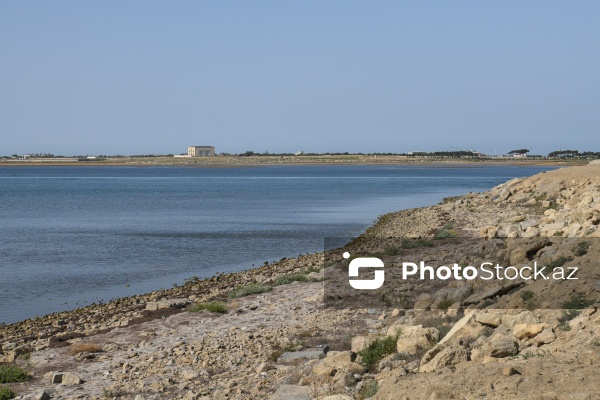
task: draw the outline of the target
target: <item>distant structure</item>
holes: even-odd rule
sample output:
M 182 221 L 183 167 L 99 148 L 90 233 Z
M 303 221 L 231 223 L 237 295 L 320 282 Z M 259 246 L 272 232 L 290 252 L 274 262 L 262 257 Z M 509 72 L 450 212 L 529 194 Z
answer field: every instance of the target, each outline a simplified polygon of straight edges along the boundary
M 215 150 L 214 146 L 189 146 L 188 149 L 188 156 L 191 157 L 211 157 L 215 156 Z

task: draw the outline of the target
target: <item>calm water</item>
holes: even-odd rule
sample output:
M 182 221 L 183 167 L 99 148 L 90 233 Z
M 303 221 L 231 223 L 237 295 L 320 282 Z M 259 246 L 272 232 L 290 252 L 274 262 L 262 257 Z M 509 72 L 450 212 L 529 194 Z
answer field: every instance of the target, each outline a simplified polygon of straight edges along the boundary
M 351 236 L 359 234 L 382 213 L 437 203 L 444 197 L 488 189 L 511 178 L 531 175 L 550 168 L 502 166 L 473 167 L 395 166 L 279 166 L 244 168 L 127 167 L 7 167 L 0 170 L 0 322 L 10 322 L 113 298 L 170 287 L 191 276 L 206 277 L 221 271 L 236 271 L 285 257 L 322 250 L 324 236 Z

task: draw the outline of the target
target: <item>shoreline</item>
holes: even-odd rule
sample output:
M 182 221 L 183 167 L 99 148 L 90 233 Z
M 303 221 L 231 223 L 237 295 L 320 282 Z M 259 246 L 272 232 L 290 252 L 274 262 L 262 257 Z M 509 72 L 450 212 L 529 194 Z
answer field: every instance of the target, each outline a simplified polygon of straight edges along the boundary
M 586 165 L 591 160 L 567 160 L 499 158 L 464 159 L 452 158 L 412 158 L 404 156 L 380 156 L 351 155 L 347 156 L 285 156 L 281 157 L 271 156 L 239 157 L 213 157 L 209 158 L 137 157 L 115 158 L 99 161 L 79 161 L 75 160 L 65 161 L 58 159 L 0 160 L 0 167 L 26 167 L 73 166 L 79 167 L 94 166 L 116 166 L 121 167 L 132 166 L 159 166 L 209 168 L 231 168 L 265 166 L 291 166 L 370 165 L 379 165 L 383 166 L 406 165 L 458 166 L 467 165 L 501 165 L 558 166 L 569 166 Z

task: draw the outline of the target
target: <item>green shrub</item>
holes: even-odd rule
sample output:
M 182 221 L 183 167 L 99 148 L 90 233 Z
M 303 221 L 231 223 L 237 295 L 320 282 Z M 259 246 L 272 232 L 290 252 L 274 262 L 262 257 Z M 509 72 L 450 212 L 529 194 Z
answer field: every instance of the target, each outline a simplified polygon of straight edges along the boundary
M 228 293 L 228 297 L 233 298 L 245 297 L 250 295 L 263 293 L 271 291 L 272 289 L 271 287 L 260 283 L 254 283 L 243 286 L 239 286 Z
M 530 300 L 534 297 L 534 293 L 532 291 L 526 290 L 524 292 L 523 290 L 520 294 L 521 299 L 526 302 L 526 301 Z
M 572 257 L 569 257 L 561 256 L 547 263 L 546 266 L 551 271 L 558 268 L 563 266 L 566 262 L 572 261 Z
M 580 242 L 574 247 L 573 252 L 573 254 L 578 257 L 587 254 L 590 244 L 587 242 Z
M 409 249 L 425 247 L 432 247 L 434 242 L 430 242 L 432 241 L 425 239 L 419 238 L 417 239 L 404 239 L 402 242 L 401 247 L 405 249 Z
M 198 312 L 204 310 L 214 313 L 228 313 L 228 308 L 226 303 L 219 301 L 211 301 L 213 302 L 198 303 L 191 307 L 190 312 Z
M 456 234 L 453 228 L 454 228 L 454 221 L 449 221 L 434 235 L 434 239 L 440 239 L 451 238 L 456 236 Z
M 357 353 L 361 358 L 361 363 L 368 371 L 372 371 L 377 366 L 378 362 L 386 356 L 395 353 L 397 348 L 397 342 L 400 335 L 400 331 L 394 336 L 388 336 L 384 338 L 378 338 L 368 344 L 366 348 Z
M 23 369 L 15 365 L 11 364 L 7 364 L 3 365 L 0 365 L 0 383 L 7 383 L 22 382 L 27 381 L 30 377 Z
M 357 400 L 363 400 L 369 398 L 373 396 L 377 393 L 378 389 L 378 384 L 376 380 L 368 380 L 370 381 L 366 381 L 358 392 Z
M 570 300 L 564 302 L 561 304 L 562 308 L 569 310 L 574 310 L 583 309 L 591 305 L 596 301 L 592 300 L 588 300 L 583 293 L 577 292 L 571 293 Z
M 320 272 L 321 270 L 321 268 L 317 266 L 311 266 L 307 268 L 302 272 L 307 275 L 314 272 Z
M 400 254 L 400 248 L 396 247 L 398 246 L 390 245 L 392 246 L 387 246 L 384 250 L 384 255 L 390 256 L 394 256 Z
M 15 393 L 8 387 L 4 386 L 0 386 L 0 400 L 8 400 L 12 399 L 16 397 L 16 393 Z
M 450 299 L 445 299 L 443 300 L 442 300 L 438 303 L 437 308 L 439 310 L 447 311 L 450 306 L 455 303 Z
M 304 274 L 291 274 L 293 275 L 288 275 L 280 276 L 275 279 L 273 283 L 274 286 L 277 286 L 289 284 L 295 282 L 306 282 L 310 279 Z

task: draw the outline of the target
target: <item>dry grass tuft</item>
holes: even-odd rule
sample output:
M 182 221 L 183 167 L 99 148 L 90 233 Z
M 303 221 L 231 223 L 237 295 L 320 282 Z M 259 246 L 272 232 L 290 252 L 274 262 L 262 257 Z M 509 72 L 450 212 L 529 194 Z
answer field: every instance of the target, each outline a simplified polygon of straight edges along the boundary
M 78 344 L 73 344 L 70 349 L 70 354 L 75 355 L 86 352 L 89 353 L 96 353 L 101 352 L 103 351 L 102 347 L 96 344 L 92 343 L 76 343 Z

